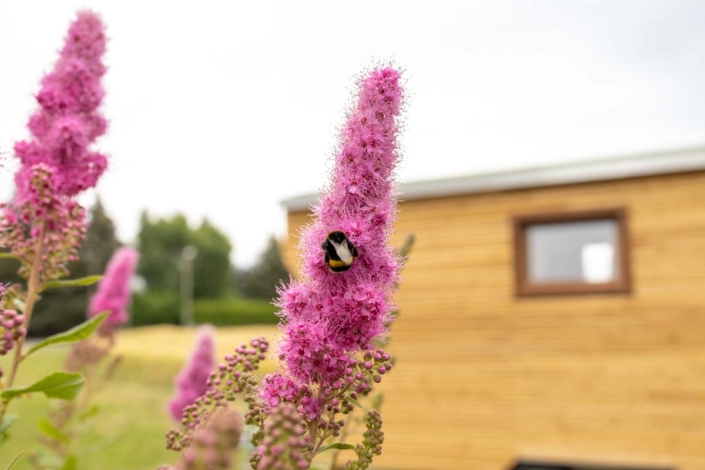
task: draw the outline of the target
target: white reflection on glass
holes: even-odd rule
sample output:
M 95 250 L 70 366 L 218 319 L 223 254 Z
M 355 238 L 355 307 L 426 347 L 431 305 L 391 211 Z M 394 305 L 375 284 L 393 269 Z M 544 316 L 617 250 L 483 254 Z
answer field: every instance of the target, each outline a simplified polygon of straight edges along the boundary
M 533 224 L 526 228 L 526 239 L 528 274 L 530 283 L 576 282 L 601 283 L 612 282 L 619 273 L 619 261 L 615 254 L 618 241 L 618 230 L 617 223 L 613 218 L 583 221 Z

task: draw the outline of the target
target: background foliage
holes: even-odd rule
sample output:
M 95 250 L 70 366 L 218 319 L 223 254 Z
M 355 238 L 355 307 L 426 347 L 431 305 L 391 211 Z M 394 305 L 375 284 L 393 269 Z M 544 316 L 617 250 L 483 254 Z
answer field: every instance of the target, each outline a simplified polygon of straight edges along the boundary
M 198 228 L 192 229 L 184 215 L 178 214 L 170 218 L 159 218 L 153 221 L 144 211 L 140 219 L 140 228 L 138 236 L 138 248 L 141 255 L 138 272 L 145 280 L 150 291 L 163 291 L 178 292 L 180 271 L 179 266 L 182 250 L 190 244 L 198 250 L 194 263 L 194 294 L 196 298 L 209 298 L 224 297 L 228 293 L 230 286 L 230 253 L 233 247 L 227 237 L 206 219 Z
M 235 287 L 236 291 L 247 297 L 267 299 L 273 299 L 276 295 L 276 288 L 280 285 L 282 281 L 288 282 L 289 278 L 289 272 L 283 264 L 278 244 L 274 236 L 271 236 L 269 240 L 266 248 L 260 256 L 256 265 L 249 269 L 236 270 L 235 279 Z

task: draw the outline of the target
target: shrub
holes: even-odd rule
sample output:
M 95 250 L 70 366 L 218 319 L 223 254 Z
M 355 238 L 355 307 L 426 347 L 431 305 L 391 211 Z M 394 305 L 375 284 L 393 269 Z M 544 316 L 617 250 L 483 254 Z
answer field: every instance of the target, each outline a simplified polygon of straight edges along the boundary
M 230 298 L 212 299 L 196 299 L 194 307 L 196 323 L 209 323 L 217 326 L 263 324 L 278 324 L 279 318 L 275 315 L 276 307 L 266 300 L 245 298 L 229 297 Z
M 132 316 L 134 326 L 141 326 L 157 324 L 179 324 L 180 308 L 179 297 L 177 293 L 171 292 L 147 292 L 133 295 Z
M 279 319 L 275 314 L 276 308 L 267 300 L 233 297 L 228 298 L 206 299 L 196 299 L 194 303 L 194 310 L 195 322 L 199 324 L 209 323 L 218 326 L 226 326 L 260 324 L 277 324 Z M 158 324 L 180 324 L 180 302 L 178 293 L 172 292 L 147 292 L 133 295 L 132 317 L 134 326 L 142 326 Z

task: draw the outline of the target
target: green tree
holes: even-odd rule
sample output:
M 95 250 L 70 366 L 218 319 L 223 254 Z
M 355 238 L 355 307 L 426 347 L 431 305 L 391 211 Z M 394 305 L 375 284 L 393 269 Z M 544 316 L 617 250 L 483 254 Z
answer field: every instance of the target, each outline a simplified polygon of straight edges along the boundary
M 230 254 L 232 250 L 232 246 L 228 238 L 207 220 L 204 220 L 200 227 L 192 233 L 192 239 L 191 244 L 196 247 L 198 251 L 194 263 L 194 295 L 198 298 L 213 298 L 226 296 L 230 287 Z
M 196 247 L 197 253 L 194 263 L 194 295 L 199 298 L 223 297 L 227 294 L 230 283 L 230 254 L 232 247 L 227 237 L 208 220 L 204 220 L 198 229 L 191 229 L 184 215 L 178 214 L 170 218 L 163 218 L 152 221 L 144 211 L 141 216 L 138 240 L 141 257 L 138 272 L 146 280 L 149 291 L 164 291 L 177 292 L 179 288 L 179 267 L 182 250 L 189 245 Z
M 241 270 L 236 272 L 236 288 L 239 292 L 248 297 L 271 299 L 276 296 L 276 288 L 280 285 L 281 281 L 288 281 L 289 277 L 289 272 L 283 264 L 278 244 L 274 236 L 271 236 L 265 249 L 260 256 L 257 263 L 251 268 L 246 270 Z

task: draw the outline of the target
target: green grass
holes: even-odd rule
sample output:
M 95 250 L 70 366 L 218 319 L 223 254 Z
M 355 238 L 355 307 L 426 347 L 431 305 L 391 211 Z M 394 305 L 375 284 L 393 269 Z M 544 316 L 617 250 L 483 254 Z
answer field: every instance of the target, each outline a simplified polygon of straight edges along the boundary
M 117 373 L 106 386 L 95 395 L 94 402 L 100 405 L 101 411 L 93 420 L 93 426 L 81 436 L 81 449 L 97 451 L 79 458 L 79 469 L 133 470 L 156 469 L 159 464 L 176 463 L 179 454 L 165 449 L 165 432 L 176 425 L 166 413 L 166 404 L 173 392 L 172 380 L 190 353 L 196 329 L 167 326 L 156 326 L 126 330 L 120 333 L 116 350 L 123 358 Z M 42 394 L 28 398 L 17 399 L 11 403 L 8 414 L 18 414 L 19 418 L 10 431 L 10 439 L 0 447 L 0 469 L 4 468 L 19 451 L 36 452 L 39 433 L 37 423 L 45 414 L 51 404 Z M 21 365 L 16 385 L 27 385 L 60 368 L 68 348 L 56 346 L 40 351 Z M 275 326 L 248 326 L 243 327 L 218 328 L 216 333 L 217 357 L 221 357 L 241 343 L 258 336 L 266 336 L 272 343 L 276 330 Z M 11 470 L 28 470 L 33 468 L 24 454 Z M 263 364 L 262 372 L 269 372 L 274 366 L 268 361 Z M 2 365 L 7 371 L 7 356 Z

